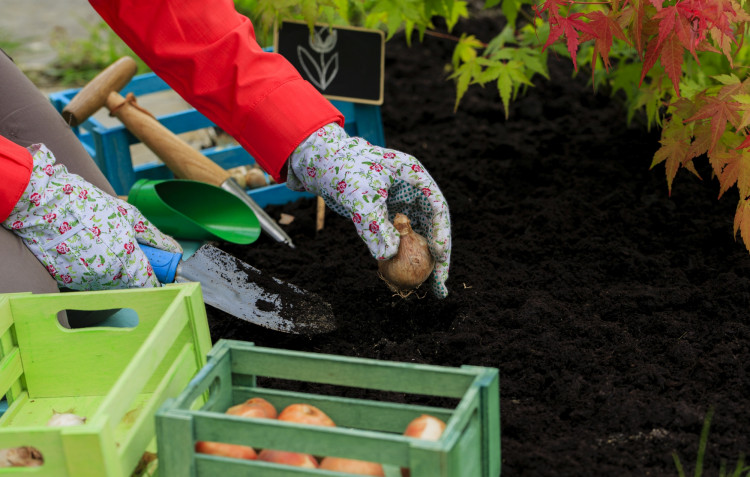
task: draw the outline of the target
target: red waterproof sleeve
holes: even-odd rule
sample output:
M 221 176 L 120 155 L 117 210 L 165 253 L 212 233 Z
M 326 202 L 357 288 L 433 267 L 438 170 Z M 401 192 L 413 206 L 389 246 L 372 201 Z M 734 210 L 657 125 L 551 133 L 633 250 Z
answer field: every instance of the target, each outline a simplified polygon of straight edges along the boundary
M 255 39 L 253 26 L 247 18 L 236 11 L 232 0 L 89 0 L 91 4 L 113 29 L 153 71 L 194 107 L 238 141 L 275 180 L 282 182 L 287 178 L 285 164 L 288 157 L 299 144 L 317 129 L 331 122 L 344 123 L 343 115 L 309 83 L 303 79 L 292 65 L 280 55 L 264 52 Z
M 30 178 L 33 165 L 33 160 L 31 155 L 27 149 L 12 142 L 4 137 L 0 136 L 0 171 L 2 171 L 3 184 L 0 187 L 0 222 L 4 221 L 8 217 L 29 183 Z

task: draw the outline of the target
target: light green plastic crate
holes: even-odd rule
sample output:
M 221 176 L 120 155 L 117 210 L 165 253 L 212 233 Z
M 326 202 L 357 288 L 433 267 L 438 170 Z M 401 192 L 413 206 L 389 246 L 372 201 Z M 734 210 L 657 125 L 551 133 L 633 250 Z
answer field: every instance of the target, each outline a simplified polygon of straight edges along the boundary
M 123 477 L 131 475 L 143 453 L 155 444 L 155 412 L 166 398 L 177 396 L 204 365 L 211 342 L 199 283 L 189 283 L 149 289 L 44 294 L 36 295 L 28 293 L 0 295 L 0 390 L 10 405 L 0 419 L 0 448 L 30 445 L 40 450 L 45 459 L 42 467 L 0 469 L 0 475 L 59 477 Z M 57 313 L 62 310 L 104 310 L 109 309 L 134 310 L 139 321 L 132 328 L 98 327 L 67 329 L 58 324 Z M 72 412 L 87 417 L 86 424 L 72 427 L 47 427 L 46 423 L 54 412 Z
M 161 477 L 217 477 L 249 476 L 258 477 L 321 476 L 342 477 L 350 474 L 286 466 L 258 461 L 234 459 L 195 453 L 194 446 L 197 441 L 216 441 L 262 448 L 279 449 L 321 456 L 332 455 L 382 463 L 387 477 L 401 477 L 400 469 L 409 467 L 412 477 L 498 477 L 501 469 L 499 392 L 498 369 L 469 366 L 455 368 L 345 357 L 258 347 L 246 342 L 220 340 L 208 356 L 208 363 L 178 398 L 167 400 L 156 414 L 159 454 L 159 472 Z M 443 408 L 378 400 L 295 392 L 257 386 L 259 376 L 339 386 L 349 386 L 374 390 L 453 398 L 454 408 Z M 319 407 L 337 423 L 336 428 L 311 426 L 275 420 L 242 418 L 223 414 L 228 407 L 255 396 L 260 396 L 270 401 L 279 411 L 289 404 L 303 402 Z M 410 421 L 424 413 L 439 417 L 448 424 L 440 441 L 433 442 L 403 437 L 402 432 Z

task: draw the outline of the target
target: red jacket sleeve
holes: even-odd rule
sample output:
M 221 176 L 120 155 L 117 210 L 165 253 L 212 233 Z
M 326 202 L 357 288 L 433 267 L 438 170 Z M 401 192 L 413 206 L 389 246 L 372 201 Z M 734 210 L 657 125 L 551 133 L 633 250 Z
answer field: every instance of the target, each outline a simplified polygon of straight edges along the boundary
M 0 187 L 0 222 L 5 221 L 22 195 L 29 183 L 33 164 L 33 158 L 27 149 L 12 142 L 4 137 L 0 136 L 0 171 L 2 171 L 3 184 Z
M 343 115 L 309 83 L 303 79 L 292 65 L 279 54 L 264 52 L 255 39 L 253 26 L 247 18 L 236 11 L 232 0 L 89 0 L 91 4 L 111 27 L 152 70 L 193 106 L 238 141 L 275 180 L 282 182 L 286 179 L 285 163 L 288 157 L 299 144 L 317 129 L 331 122 L 344 123 Z

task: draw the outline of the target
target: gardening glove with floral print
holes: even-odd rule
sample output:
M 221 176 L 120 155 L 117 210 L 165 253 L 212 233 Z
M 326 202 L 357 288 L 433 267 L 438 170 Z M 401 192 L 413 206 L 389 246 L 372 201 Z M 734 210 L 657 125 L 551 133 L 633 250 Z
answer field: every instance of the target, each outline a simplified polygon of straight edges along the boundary
M 76 290 L 89 290 L 160 286 L 148 260 L 136 242 L 173 252 L 182 252 L 181 247 L 175 240 L 159 231 L 133 206 L 106 193 L 77 175 L 68 172 L 64 165 L 55 165 L 55 157 L 44 145 L 36 144 L 28 148 L 33 157 L 33 168 L 29 184 L 8 218 L 3 222 L 3 226 L 20 236 L 26 245 L 57 281 L 59 286 Z
M 431 279 L 432 290 L 438 298 L 444 298 L 448 293 L 445 283 L 448 277 L 451 245 L 450 220 L 448 206 L 436 183 L 417 159 L 405 153 L 372 145 L 362 138 L 350 137 L 340 125 L 333 123 L 320 129 L 301 144 L 290 157 L 287 186 L 294 190 L 306 190 L 322 197 L 330 209 L 353 220 L 357 231 L 376 259 L 389 259 L 397 253 L 399 242 L 399 234 L 391 222 L 396 213 L 402 213 L 409 217 L 413 229 L 427 240 L 436 263 Z

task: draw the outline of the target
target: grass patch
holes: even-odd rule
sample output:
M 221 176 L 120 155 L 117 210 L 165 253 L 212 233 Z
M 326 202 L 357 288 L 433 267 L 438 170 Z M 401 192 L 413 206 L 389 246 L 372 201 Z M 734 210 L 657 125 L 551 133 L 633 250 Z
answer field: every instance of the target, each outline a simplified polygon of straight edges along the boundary
M 693 477 L 702 477 L 703 473 L 703 467 L 711 421 L 714 413 L 714 409 L 712 405 L 709 409 L 704 419 L 703 427 L 701 433 L 698 449 Z M 727 463 L 725 459 L 721 460 L 719 472 L 719 477 L 750 477 L 750 466 L 745 465 L 745 454 L 741 453 L 737 462 L 733 470 L 729 472 L 727 470 Z M 672 455 L 679 477 L 688 477 L 678 455 L 675 451 Z
M 63 31 L 54 32 L 50 41 L 57 55 L 57 59 L 44 73 L 53 80 L 65 85 L 83 85 L 92 79 L 105 68 L 123 56 L 130 56 L 138 62 L 138 74 L 151 71 L 112 30 L 103 20 L 93 25 L 85 25 L 88 33 L 86 38 L 73 40 Z
M 11 39 L 9 34 L 1 30 L 0 31 L 0 48 L 12 57 L 15 51 L 17 51 L 21 45 L 21 41 L 16 41 Z

